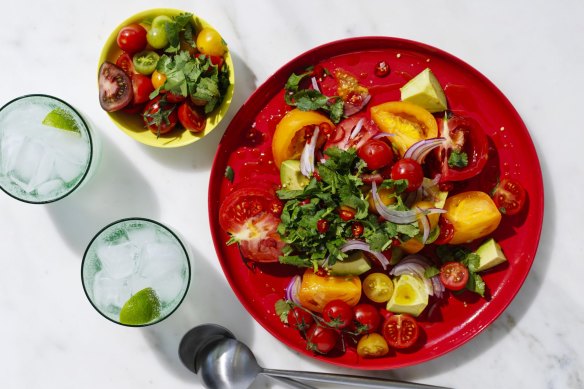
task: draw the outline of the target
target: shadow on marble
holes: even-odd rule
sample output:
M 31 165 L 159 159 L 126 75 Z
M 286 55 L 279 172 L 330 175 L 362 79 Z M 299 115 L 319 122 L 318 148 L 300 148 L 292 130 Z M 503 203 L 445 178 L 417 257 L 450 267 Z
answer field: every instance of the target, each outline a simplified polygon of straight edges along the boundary
M 243 104 L 256 88 L 257 79 L 255 75 L 252 71 L 237 53 L 231 52 L 235 71 L 235 77 L 236 81 L 233 98 L 230 107 L 223 120 L 217 127 L 202 139 L 190 145 L 178 148 L 166 149 L 144 146 L 144 151 L 149 155 L 160 163 L 178 170 L 210 170 L 219 143 L 230 122 Z
M 177 310 L 168 318 L 160 323 L 142 329 L 144 336 L 159 359 L 161 364 L 173 375 L 186 382 L 198 382 L 198 377 L 185 368 L 179 358 L 178 351 L 181 339 L 190 329 L 198 325 L 208 323 L 214 323 L 224 326 L 236 334 L 246 334 L 246 342 L 251 342 L 253 335 L 253 319 L 241 305 L 225 279 L 203 256 L 198 250 L 191 245 L 192 255 L 191 259 L 192 275 L 190 287 L 185 299 Z
M 102 154 L 93 177 L 78 192 L 58 202 L 46 205 L 51 218 L 63 239 L 79 256 L 80 261 L 89 242 L 98 231 L 106 225 L 114 221 L 125 217 L 138 216 L 150 218 L 157 220 L 159 216 L 159 206 L 151 188 L 140 172 L 107 137 L 101 136 Z

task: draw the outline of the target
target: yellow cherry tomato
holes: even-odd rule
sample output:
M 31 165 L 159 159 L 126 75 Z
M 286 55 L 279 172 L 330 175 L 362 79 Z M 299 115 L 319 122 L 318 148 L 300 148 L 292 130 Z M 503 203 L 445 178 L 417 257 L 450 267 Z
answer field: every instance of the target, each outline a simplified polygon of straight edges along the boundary
M 389 276 L 383 273 L 370 273 L 363 281 L 363 293 L 372 301 L 378 303 L 388 302 L 393 294 L 394 288 L 393 282 Z
M 359 301 L 361 296 L 361 279 L 357 276 L 336 276 L 328 275 L 322 276 L 315 274 L 312 269 L 307 269 L 303 275 L 300 289 L 298 294 L 299 300 L 302 306 L 314 312 L 321 312 L 327 303 L 334 300 L 341 300 L 354 307 Z
M 466 243 L 485 236 L 496 230 L 501 220 L 501 213 L 489 195 L 480 191 L 468 191 L 447 198 L 444 207 L 446 213 L 442 215 L 451 223 L 454 229 L 454 233 L 452 239 L 448 242 L 451 244 L 457 244 Z
M 375 333 L 363 335 L 359 341 L 357 345 L 357 351 L 358 355 L 364 358 L 373 358 L 385 356 L 389 352 L 389 348 L 387 342 L 381 334 Z
M 403 156 L 407 149 L 412 145 L 420 140 L 437 137 L 438 133 L 438 129 L 436 120 L 430 112 L 419 106 L 411 103 L 399 101 L 392 101 L 375 106 L 371 108 L 371 117 L 379 128 L 386 133 L 394 134 L 388 138 L 401 157 Z
M 151 81 L 154 88 L 157 89 L 163 86 L 166 80 L 166 75 L 156 70 L 152 73 L 151 77 Z
M 196 45 L 199 51 L 203 54 L 211 56 L 223 56 L 227 49 L 226 44 L 220 35 L 217 31 L 211 28 L 203 28 L 197 36 L 196 41 Z
M 321 125 L 325 123 L 331 128 L 335 128 L 331 121 L 325 116 L 319 113 L 312 111 L 302 111 L 298 109 L 293 109 L 284 116 L 277 125 L 274 134 L 272 142 L 272 150 L 275 164 L 279 168 L 283 161 L 291 159 L 299 159 L 306 142 L 305 137 L 305 133 L 308 128 Z

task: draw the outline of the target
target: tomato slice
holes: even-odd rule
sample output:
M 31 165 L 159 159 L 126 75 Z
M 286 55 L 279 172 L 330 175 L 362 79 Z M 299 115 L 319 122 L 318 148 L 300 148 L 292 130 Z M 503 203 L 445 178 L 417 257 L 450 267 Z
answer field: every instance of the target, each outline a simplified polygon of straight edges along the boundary
M 469 272 L 465 265 L 459 262 L 447 262 L 441 267 L 440 272 L 440 279 L 446 288 L 452 291 L 458 291 L 464 289 L 468 281 L 469 277 Z
M 371 120 L 366 118 L 363 114 L 357 114 L 340 122 L 337 126 L 334 132 L 325 144 L 324 148 L 335 147 L 344 150 L 351 148 L 359 149 L 376 134 L 379 132 L 378 128 Z M 359 132 L 353 135 L 353 133 L 359 123 L 360 121 L 362 126 Z
M 132 58 L 128 53 L 124 52 L 117 58 L 116 63 L 116 65 L 122 69 L 127 75 L 131 77 L 135 73 L 135 69 L 134 67 Z
M 249 260 L 260 262 L 277 262 L 285 244 L 281 240 L 277 230 L 280 219 L 276 215 L 281 209 L 281 205 L 272 191 L 262 188 L 241 187 L 226 197 L 219 210 L 219 225 L 227 232 L 231 234 L 233 239 L 238 242 L 243 256 Z
M 419 337 L 420 331 L 416 320 L 411 316 L 407 314 L 398 314 L 389 317 L 384 323 L 382 329 L 383 336 L 389 345 L 397 349 L 403 349 L 411 347 L 415 344 Z
M 520 212 L 526 201 L 526 191 L 520 183 L 514 179 L 510 178 L 504 178 L 496 187 L 492 197 L 497 207 L 505 215 L 514 215 Z
M 206 118 L 201 108 L 197 107 L 189 101 L 186 101 L 179 106 L 178 111 L 178 116 L 179 120 L 183 127 L 191 132 L 195 133 L 200 132 L 204 130 L 206 126 Z
M 440 182 L 457 181 L 461 181 L 469 179 L 475 176 L 481 172 L 487 161 L 488 157 L 488 141 L 486 135 L 478 123 L 473 119 L 469 117 L 456 116 L 446 120 L 439 120 L 440 135 L 447 139 L 448 146 L 438 150 L 441 167 L 441 175 Z M 453 153 L 465 155 L 466 162 L 462 161 L 457 161 Z

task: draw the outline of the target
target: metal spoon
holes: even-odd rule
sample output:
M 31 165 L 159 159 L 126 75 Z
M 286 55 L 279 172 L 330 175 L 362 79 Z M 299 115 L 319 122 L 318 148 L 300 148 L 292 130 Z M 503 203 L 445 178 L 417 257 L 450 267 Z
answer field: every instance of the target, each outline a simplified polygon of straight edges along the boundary
M 350 375 L 331 374 L 314 372 L 302 372 L 283 370 L 264 369 L 259 365 L 250 349 L 244 344 L 235 339 L 225 338 L 207 345 L 199 351 L 201 379 L 209 389 L 247 389 L 259 373 L 272 377 L 283 377 L 318 382 L 358 386 L 362 388 L 391 388 L 414 389 L 449 389 L 442 387 L 399 381 Z
M 179 358 L 187 369 L 196 374 L 198 374 L 200 367 L 201 355 L 200 351 L 208 345 L 212 345 L 216 342 L 223 339 L 235 339 L 234 333 L 225 328 L 216 324 L 204 324 L 193 328 L 184 335 L 179 346 Z M 301 389 L 315 389 L 313 386 L 284 377 L 270 377 L 276 380 L 291 387 Z

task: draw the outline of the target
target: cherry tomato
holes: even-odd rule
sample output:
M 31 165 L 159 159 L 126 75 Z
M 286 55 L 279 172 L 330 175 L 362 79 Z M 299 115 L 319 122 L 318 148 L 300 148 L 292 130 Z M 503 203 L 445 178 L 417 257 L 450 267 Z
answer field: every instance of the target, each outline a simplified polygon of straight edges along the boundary
M 359 332 L 364 333 L 371 333 L 376 331 L 380 324 L 381 320 L 381 316 L 376 307 L 369 304 L 363 303 L 358 305 L 353 308 L 355 319 L 357 323 Z
M 508 215 L 514 215 L 520 212 L 524 205 L 526 200 L 526 192 L 522 185 L 517 180 L 510 178 L 504 178 L 497 186 L 492 197 L 496 205 L 503 214 Z
M 362 223 L 360 222 L 354 222 L 351 226 L 351 231 L 354 238 L 358 238 L 362 235 L 364 231 L 364 227 Z
M 206 55 L 209 59 L 212 65 L 218 66 L 216 67 L 219 69 L 221 69 L 224 62 L 224 58 L 222 56 L 214 55 Z M 197 58 L 198 58 L 202 56 L 206 54 L 198 53 L 194 56 Z
M 132 105 L 138 105 L 148 101 L 150 93 L 154 91 L 150 78 L 142 74 L 132 74 L 133 99 Z
M 414 160 L 409 158 L 402 158 L 396 162 L 393 166 L 391 170 L 391 177 L 393 180 L 406 179 L 408 180 L 408 186 L 406 190 L 407 192 L 411 192 L 416 190 L 422 183 L 424 176 L 422 168 L 420 164 Z
M 277 231 L 280 219 L 272 214 L 273 203 L 277 200 L 274 192 L 260 187 L 240 187 L 228 195 L 223 202 L 219 210 L 219 223 L 222 229 L 238 239 L 242 253 L 249 260 L 260 262 L 278 262 L 278 258 L 282 253 L 283 244 Z
M 390 146 L 386 143 L 380 140 L 371 139 L 364 144 L 358 151 L 358 156 L 367 163 L 367 167 L 371 170 L 376 170 L 384 167 L 388 165 L 392 162 L 394 156 Z
M 180 105 L 178 109 L 178 118 L 183 127 L 191 132 L 195 133 L 200 132 L 204 130 L 206 126 L 206 118 L 202 111 L 197 107 L 193 105 L 190 101 L 186 101 Z
M 377 333 L 373 333 L 362 336 L 357 345 L 357 351 L 358 355 L 364 358 L 375 358 L 385 356 L 389 351 L 388 344 L 384 337 Z
M 390 317 L 383 323 L 382 330 L 383 336 L 390 346 L 399 349 L 403 349 L 408 348 L 414 345 L 419 337 L 419 327 L 415 319 L 411 316 L 407 314 L 397 314 Z
M 333 300 L 326 304 L 322 312 L 323 318 L 327 324 L 331 327 L 339 329 L 343 329 L 348 327 L 352 322 L 354 315 L 351 306 L 342 300 Z
M 139 73 L 146 75 L 151 75 L 155 71 L 160 57 L 156 52 L 150 50 L 146 50 L 137 53 L 133 56 L 132 60 L 135 70 Z
M 473 177 L 480 173 L 487 161 L 488 157 L 488 142 L 487 137 L 478 122 L 469 117 L 462 117 L 458 116 L 445 120 L 439 121 L 440 135 L 450 140 L 446 148 L 441 148 L 438 150 L 441 168 L 441 182 L 456 181 L 462 181 Z M 453 150 L 457 152 L 466 154 L 467 158 L 467 162 L 465 166 L 457 166 L 449 163 Z
M 356 114 L 340 122 L 325 144 L 324 148 L 335 147 L 345 150 L 352 148 L 359 149 L 379 131 L 373 122 L 362 114 Z M 362 119 L 362 126 L 359 132 L 352 137 L 351 137 L 356 127 Z
M 165 134 L 173 130 L 177 124 L 178 118 L 176 106 L 167 102 L 160 97 L 162 96 L 158 96 L 149 102 L 146 106 L 143 113 L 143 120 L 147 128 L 152 132 L 157 135 Z
M 127 75 L 131 77 L 135 72 L 136 74 L 135 70 L 131 56 L 127 53 L 123 52 L 117 59 L 116 61 L 116 65 L 122 69 Z
M 226 45 L 219 33 L 215 30 L 211 28 L 203 28 L 197 36 L 196 41 L 196 45 L 199 51 L 205 55 L 216 56 L 223 56 L 227 49 Z
M 330 226 L 330 222 L 328 220 L 324 219 L 319 219 L 317 222 L 316 227 L 318 232 L 322 234 L 324 234 L 328 231 Z
M 145 28 L 138 24 L 130 24 L 119 31 L 117 38 L 117 43 L 120 48 L 124 51 L 131 54 L 144 50 L 147 44 L 147 32 Z
M 151 78 L 151 79 L 154 89 L 158 89 L 162 87 L 166 81 L 166 75 L 156 70 L 152 73 Z
M 347 206 L 341 206 L 338 211 L 339 217 L 344 221 L 348 221 L 352 220 L 355 216 L 355 210 Z
M 335 347 L 337 342 L 339 338 L 339 334 L 336 330 L 316 324 L 313 324 L 309 329 L 306 334 L 307 344 L 307 348 L 314 351 L 322 354 L 326 354 L 331 351 Z
M 378 303 L 388 302 L 393 294 L 394 288 L 393 282 L 389 276 L 383 273 L 371 273 L 364 279 L 362 285 L 364 294 L 372 301 Z
M 171 18 L 165 15 L 159 15 L 153 19 L 151 27 L 147 33 L 146 38 L 149 45 L 156 49 L 162 49 L 168 45 L 168 37 L 166 31 L 166 24 L 173 21 Z
M 180 95 L 182 94 L 178 94 L 171 92 L 165 92 L 166 100 L 172 103 L 180 103 L 186 100 L 186 96 Z
M 288 315 L 287 314 L 288 325 L 295 329 L 300 331 L 304 331 L 308 330 L 310 326 L 314 323 L 314 318 L 311 313 L 308 312 L 304 309 L 300 307 L 296 306 L 289 310 Z
M 452 291 L 458 291 L 464 289 L 466 285 L 469 278 L 469 272 L 466 266 L 459 262 L 447 262 L 441 267 L 440 272 L 440 279 L 446 288 Z
M 101 65 L 99 72 L 98 84 L 99 86 L 99 99 L 101 107 L 107 112 L 111 112 L 119 110 L 127 106 L 132 102 L 133 96 L 132 83 L 130 78 L 124 71 L 123 69 L 107 61 Z

